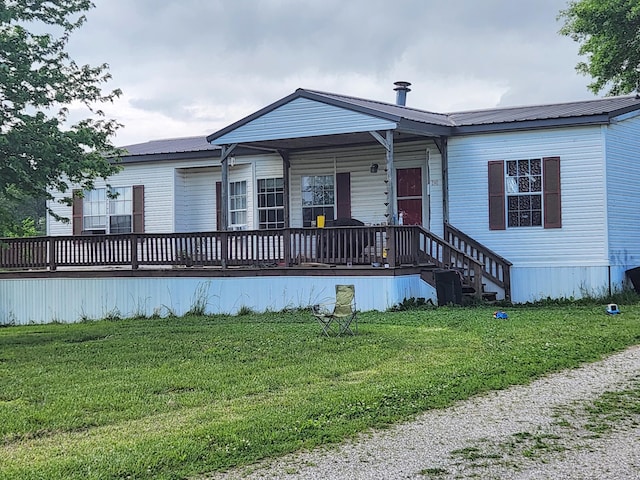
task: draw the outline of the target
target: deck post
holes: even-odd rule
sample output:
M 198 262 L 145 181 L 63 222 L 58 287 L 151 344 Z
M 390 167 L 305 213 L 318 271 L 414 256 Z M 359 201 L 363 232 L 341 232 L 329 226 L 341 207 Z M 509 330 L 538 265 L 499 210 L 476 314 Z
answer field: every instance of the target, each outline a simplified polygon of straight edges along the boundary
M 290 267 L 292 263 L 291 252 L 291 229 L 287 226 L 283 231 L 283 240 L 284 246 L 283 244 L 284 266 L 286 267 Z
M 228 253 L 229 255 L 228 243 L 229 239 L 227 231 L 221 231 L 220 234 L 221 259 L 221 265 L 222 269 L 226 269 L 228 265 Z
M 395 237 L 396 233 L 396 229 L 391 226 L 386 226 L 386 242 L 387 256 L 386 263 L 388 263 L 391 268 L 395 267 L 397 265 L 396 258 L 396 239 Z
M 473 265 L 474 275 L 473 282 L 473 286 L 475 290 L 474 297 L 481 300 L 483 296 L 483 272 L 482 266 L 478 263 L 474 262 Z
M 49 251 L 48 253 L 49 257 L 49 268 L 52 272 L 56 270 L 56 260 L 55 256 L 56 252 L 56 241 L 55 237 L 49 237 L 48 243 Z
M 135 234 L 131 234 L 130 239 L 130 245 L 131 265 L 133 270 L 139 269 L 138 268 L 139 264 L 138 263 L 138 254 L 137 250 L 138 240 L 138 236 Z
M 413 256 L 413 265 L 420 265 L 419 246 L 419 231 L 420 227 L 416 226 L 411 228 L 410 233 L 411 231 L 411 252 Z

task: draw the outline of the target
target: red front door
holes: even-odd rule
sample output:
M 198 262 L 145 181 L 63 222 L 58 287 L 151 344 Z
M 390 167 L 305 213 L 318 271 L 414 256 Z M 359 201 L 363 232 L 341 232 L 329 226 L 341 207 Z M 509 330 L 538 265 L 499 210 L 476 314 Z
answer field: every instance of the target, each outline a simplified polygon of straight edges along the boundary
M 423 202 L 422 193 L 422 169 L 419 167 L 415 168 L 396 169 L 397 187 L 397 206 L 398 216 L 402 215 L 402 224 L 407 225 L 422 225 L 422 206 Z

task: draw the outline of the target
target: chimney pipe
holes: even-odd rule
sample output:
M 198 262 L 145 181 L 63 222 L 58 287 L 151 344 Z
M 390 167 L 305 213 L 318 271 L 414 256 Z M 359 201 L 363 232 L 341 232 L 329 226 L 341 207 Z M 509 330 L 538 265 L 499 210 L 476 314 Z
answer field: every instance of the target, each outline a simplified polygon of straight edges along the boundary
M 393 89 L 397 92 L 396 99 L 396 104 L 400 106 L 406 106 L 406 99 L 407 93 L 412 90 L 408 87 L 412 84 L 410 82 L 402 81 L 397 81 L 393 84 L 397 86 Z

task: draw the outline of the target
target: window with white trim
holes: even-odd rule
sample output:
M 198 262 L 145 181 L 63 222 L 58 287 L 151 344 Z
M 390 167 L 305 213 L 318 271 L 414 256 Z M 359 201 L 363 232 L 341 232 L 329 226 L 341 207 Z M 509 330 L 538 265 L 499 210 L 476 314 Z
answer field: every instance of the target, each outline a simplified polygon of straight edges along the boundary
M 542 159 L 510 160 L 506 162 L 506 171 L 507 217 L 508 227 L 542 226 Z
M 132 218 L 133 208 L 132 187 L 116 187 L 111 189 L 108 199 L 109 209 L 109 233 L 132 233 Z
M 327 220 L 333 220 L 335 208 L 335 184 L 333 175 L 318 175 L 314 176 L 304 176 L 301 178 L 302 190 L 302 203 L 303 227 L 310 227 L 319 215 L 324 215 Z
M 247 181 L 239 181 L 229 183 L 229 209 L 230 227 L 234 228 L 245 228 L 247 224 Z
M 284 228 L 284 183 L 283 178 L 269 178 L 265 179 L 258 179 L 257 183 L 258 215 L 258 223 L 259 229 L 263 229 Z
M 102 188 L 89 191 L 84 191 L 82 199 L 83 199 L 82 211 L 83 215 L 82 231 L 103 231 L 105 234 L 107 230 L 107 204 L 106 189 Z
M 84 192 L 82 212 L 83 218 L 83 230 L 88 232 L 109 233 L 113 234 L 122 233 L 131 233 L 133 221 L 133 200 L 132 187 L 112 187 L 111 189 L 99 188 L 89 191 Z

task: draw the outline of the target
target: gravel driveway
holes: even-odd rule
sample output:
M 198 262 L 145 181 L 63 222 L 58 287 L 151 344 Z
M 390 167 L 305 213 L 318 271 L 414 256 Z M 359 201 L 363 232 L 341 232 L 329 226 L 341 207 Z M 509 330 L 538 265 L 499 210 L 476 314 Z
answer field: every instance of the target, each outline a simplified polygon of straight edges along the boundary
M 291 455 L 242 469 L 206 477 L 219 480 L 242 479 L 423 479 L 599 479 L 640 479 L 640 409 L 638 393 L 640 389 L 640 346 L 636 346 L 598 362 L 547 376 L 525 386 L 518 386 L 472 398 L 446 409 L 426 412 L 414 421 L 360 436 L 357 440 L 340 445 Z M 614 420 L 589 416 L 588 407 L 605 392 L 626 392 L 634 392 L 622 406 Z M 597 435 L 587 427 L 589 422 L 613 422 L 614 426 Z

